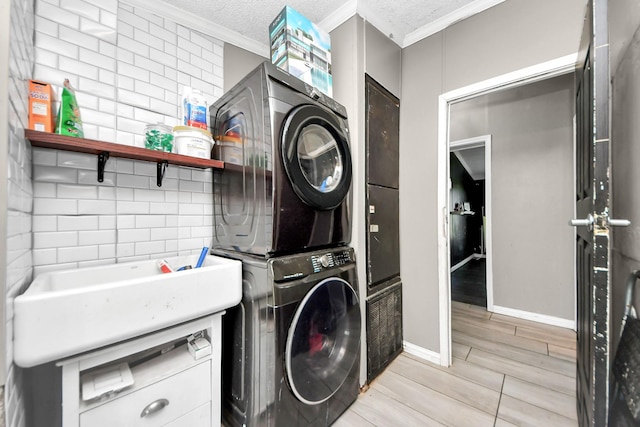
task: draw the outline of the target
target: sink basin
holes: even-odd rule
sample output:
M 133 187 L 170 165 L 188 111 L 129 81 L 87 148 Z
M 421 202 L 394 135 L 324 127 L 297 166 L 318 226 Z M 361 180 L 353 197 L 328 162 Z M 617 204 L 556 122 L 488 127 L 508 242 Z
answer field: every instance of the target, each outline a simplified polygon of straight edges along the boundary
M 162 274 L 156 260 L 126 263 L 45 273 L 35 279 L 25 293 L 14 299 L 14 361 L 18 366 L 29 367 L 57 360 L 135 337 L 226 309 L 237 304 L 241 298 L 241 262 L 208 254 L 201 268 L 179 271 Z M 193 256 L 166 258 L 167 263 L 176 270 L 180 266 L 197 264 L 198 255 Z

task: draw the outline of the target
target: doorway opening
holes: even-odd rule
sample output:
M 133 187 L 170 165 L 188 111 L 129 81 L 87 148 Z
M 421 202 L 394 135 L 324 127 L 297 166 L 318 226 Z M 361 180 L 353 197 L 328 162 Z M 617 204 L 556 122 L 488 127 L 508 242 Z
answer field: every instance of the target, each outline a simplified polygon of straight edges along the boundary
M 451 272 L 451 299 L 455 301 L 486 307 L 490 312 L 493 307 L 493 293 L 490 225 L 491 178 L 491 134 L 450 142 L 449 169 L 450 173 L 449 210 L 449 245 Z
M 438 151 L 438 212 L 438 225 L 441 231 L 438 238 L 439 309 L 440 343 L 440 364 L 448 367 L 451 363 L 451 300 L 449 232 L 449 224 L 450 212 L 455 206 L 449 206 L 449 170 L 450 140 L 456 140 L 450 135 L 451 106 L 456 103 L 483 95 L 509 88 L 515 88 L 528 84 L 571 73 L 575 70 L 576 54 L 560 58 L 500 76 L 442 94 L 439 98 Z M 552 324 L 559 320 L 558 327 L 563 322 L 574 324 L 573 320 L 543 315 L 536 316 L 529 319 Z M 520 314 L 531 314 L 520 310 L 510 310 L 509 315 Z M 530 145 L 539 149 L 539 145 Z

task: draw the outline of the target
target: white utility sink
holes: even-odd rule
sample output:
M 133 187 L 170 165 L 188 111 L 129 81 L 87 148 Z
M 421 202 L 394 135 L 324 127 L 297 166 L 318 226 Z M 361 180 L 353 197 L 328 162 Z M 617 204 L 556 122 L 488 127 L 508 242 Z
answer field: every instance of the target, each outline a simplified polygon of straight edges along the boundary
M 14 361 L 18 366 L 29 367 L 57 360 L 125 340 L 232 307 L 240 301 L 242 293 L 241 282 L 242 269 L 240 261 L 208 255 L 201 268 L 162 274 L 155 260 L 118 264 L 45 273 L 35 279 L 25 293 L 14 299 Z M 199 256 L 166 258 L 167 262 L 174 270 L 185 265 L 195 265 Z

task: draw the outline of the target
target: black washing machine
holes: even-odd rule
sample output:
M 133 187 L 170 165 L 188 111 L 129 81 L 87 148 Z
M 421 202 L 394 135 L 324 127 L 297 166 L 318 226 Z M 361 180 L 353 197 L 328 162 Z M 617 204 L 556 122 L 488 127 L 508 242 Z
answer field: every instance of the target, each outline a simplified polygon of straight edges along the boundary
M 260 255 L 269 257 L 349 244 L 351 236 L 350 205 L 350 189 L 352 177 L 352 166 L 346 108 L 302 81 L 265 62 L 249 74 L 210 107 L 212 132 L 216 140 L 215 157 L 226 162 L 223 171 L 214 171 L 214 246 L 224 249 Z
M 243 298 L 238 306 L 229 310 L 223 318 L 223 418 L 227 426 L 327 426 L 334 422 L 359 395 L 360 342 L 362 321 L 357 292 L 356 264 L 352 248 L 345 247 L 266 259 L 237 252 L 216 250 L 215 254 L 240 259 L 243 263 Z

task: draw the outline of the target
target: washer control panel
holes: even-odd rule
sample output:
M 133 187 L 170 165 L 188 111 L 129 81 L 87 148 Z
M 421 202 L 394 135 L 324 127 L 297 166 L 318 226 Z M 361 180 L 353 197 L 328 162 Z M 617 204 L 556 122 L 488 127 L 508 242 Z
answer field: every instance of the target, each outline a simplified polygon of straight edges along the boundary
M 323 270 L 340 266 L 353 262 L 351 254 L 347 249 L 342 251 L 329 252 L 322 254 L 316 255 L 312 255 L 310 259 L 312 264 L 314 273 L 319 272 Z
M 337 102 L 332 98 L 319 91 L 318 89 L 306 83 L 304 83 L 306 95 L 329 108 L 335 112 L 345 117 L 347 116 L 346 107 L 345 107 Z
M 275 282 L 281 282 L 299 279 L 306 276 L 346 265 L 354 263 L 355 259 L 354 253 L 352 248 L 346 248 L 334 250 L 318 251 L 307 254 L 293 255 L 272 259 L 270 262 Z

